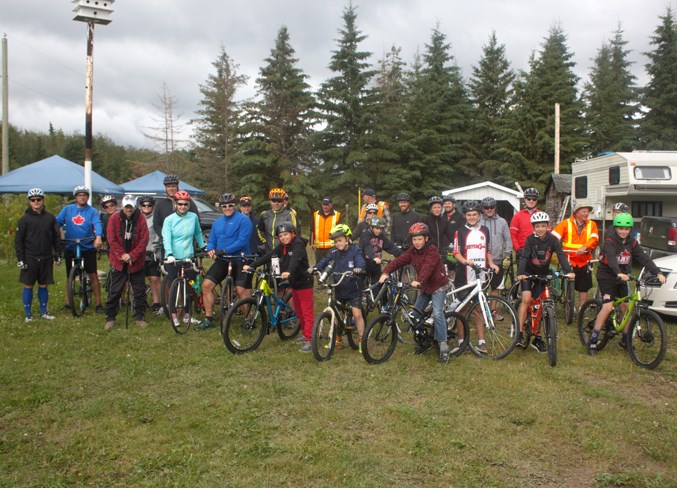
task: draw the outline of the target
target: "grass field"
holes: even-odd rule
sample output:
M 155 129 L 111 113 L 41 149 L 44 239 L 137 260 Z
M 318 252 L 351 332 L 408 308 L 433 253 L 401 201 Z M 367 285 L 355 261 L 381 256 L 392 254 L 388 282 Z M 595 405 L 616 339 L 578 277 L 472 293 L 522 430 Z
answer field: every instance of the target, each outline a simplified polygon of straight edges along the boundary
M 342 349 L 331 361 L 322 364 L 271 334 L 255 353 L 236 357 L 227 352 L 217 330 L 176 335 L 165 319 L 151 317 L 148 329 L 124 328 L 124 317 L 118 317 L 118 328 L 103 332 L 104 317 L 90 313 L 77 320 L 59 310 L 63 304 L 63 268 L 57 268 L 58 285 L 51 287 L 51 310 L 57 313 L 57 321 L 24 323 L 16 267 L 2 264 L 0 274 L 0 390 L 0 487 L 102 486 L 233 486 L 262 487 L 539 486 L 677 486 L 676 357 L 675 323 L 668 323 L 670 339 L 666 361 L 655 371 L 640 370 L 613 342 L 595 358 L 587 357 L 573 328 L 560 323 L 559 362 L 556 368 L 548 367 L 546 355 L 518 349 L 502 361 L 481 360 L 468 353 L 441 367 L 433 354 L 414 356 L 412 347 L 399 344 L 392 359 L 382 366 L 369 366 L 357 353 Z

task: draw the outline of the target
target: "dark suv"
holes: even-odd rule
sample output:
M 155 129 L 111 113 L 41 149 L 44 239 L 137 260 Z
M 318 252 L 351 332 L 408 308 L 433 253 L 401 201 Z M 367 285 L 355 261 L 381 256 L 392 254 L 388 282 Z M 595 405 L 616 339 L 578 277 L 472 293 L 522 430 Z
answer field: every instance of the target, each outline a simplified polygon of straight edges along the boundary
M 200 225 L 206 243 L 211 231 L 211 228 L 214 222 L 223 215 L 222 213 L 217 211 L 208 203 L 204 200 L 197 198 L 193 198 L 194 201 L 198 209 Z

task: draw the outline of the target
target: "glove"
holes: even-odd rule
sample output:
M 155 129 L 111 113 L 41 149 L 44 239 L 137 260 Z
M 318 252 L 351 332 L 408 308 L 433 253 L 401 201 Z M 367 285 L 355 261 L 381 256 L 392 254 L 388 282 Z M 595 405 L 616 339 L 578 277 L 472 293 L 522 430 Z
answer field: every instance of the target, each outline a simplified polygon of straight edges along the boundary
M 61 265 L 62 259 L 61 257 L 57 257 L 55 260 L 55 265 L 57 266 Z
M 174 256 L 170 255 L 166 257 L 166 262 L 170 264 L 176 263 L 175 262 L 176 260 Z
M 313 267 L 309 267 L 307 270 L 308 275 L 309 274 L 313 274 L 316 270 L 317 269 Z
M 21 261 L 17 262 L 17 267 L 23 270 L 28 269 L 28 265 L 23 262 L 24 261 Z

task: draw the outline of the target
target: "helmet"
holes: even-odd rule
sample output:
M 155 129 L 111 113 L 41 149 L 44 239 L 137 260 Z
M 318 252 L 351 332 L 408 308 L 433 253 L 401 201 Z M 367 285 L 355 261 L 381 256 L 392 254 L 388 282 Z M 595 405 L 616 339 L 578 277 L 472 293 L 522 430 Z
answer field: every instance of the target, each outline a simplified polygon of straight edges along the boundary
M 283 199 L 288 196 L 287 195 L 284 189 L 280 188 L 274 188 L 269 191 L 268 198 L 269 200 L 276 199 Z
M 426 223 L 418 222 L 411 225 L 408 231 L 409 236 L 413 237 L 418 236 L 429 236 L 429 229 Z
M 497 204 L 496 200 L 492 197 L 484 197 L 481 202 L 481 206 L 484 208 L 488 208 L 495 207 Z
M 454 202 L 456 202 L 456 197 L 451 194 L 447 194 L 442 197 L 443 202 L 449 201 Z
M 275 228 L 275 234 L 276 236 L 284 232 L 288 232 L 295 233 L 296 231 L 295 227 L 294 226 L 291 222 L 285 222 L 278 224 Z
M 337 224 L 331 229 L 329 237 L 332 239 L 342 236 L 349 238 L 352 234 L 350 227 L 346 224 Z
M 531 187 L 529 188 L 528 188 L 523 191 L 523 195 L 525 198 L 527 197 L 540 199 L 540 192 L 535 188 Z
M 549 223 L 550 219 L 548 214 L 546 212 L 538 211 L 540 212 L 536 212 L 531 216 L 530 220 L 532 225 L 538 223 Z
M 102 197 L 101 196 L 100 204 L 103 206 L 107 205 L 106 204 L 111 202 L 117 205 L 117 200 L 115 196 L 111 195 L 106 195 Z
M 222 204 L 235 204 L 236 202 L 236 196 L 230 193 L 223 193 L 219 198 L 219 203 Z
M 410 201 L 410 195 L 407 193 L 402 192 L 402 193 L 397 194 L 396 199 L 396 201 Z
M 89 195 L 91 194 L 89 188 L 83 185 L 79 185 L 74 188 L 73 193 L 74 196 L 78 194 L 79 193 L 85 193 Z
M 244 196 L 240 198 L 239 204 L 242 206 L 252 206 L 252 201 L 251 197 L 247 196 Z
M 135 207 L 137 204 L 137 199 L 138 198 L 133 195 L 125 195 L 122 200 L 122 207 L 131 206 Z
M 375 227 L 384 228 L 386 227 L 386 223 L 384 219 L 379 217 L 375 217 L 371 218 L 369 223 L 370 227 Z
M 32 188 L 28 190 L 27 194 L 27 198 L 36 197 L 40 197 L 44 198 L 45 194 L 43 190 L 40 188 Z
M 374 203 L 370 203 L 372 204 L 367 204 L 365 208 L 365 213 L 371 211 L 378 212 L 378 205 Z
M 443 202 L 443 200 L 441 197 L 437 196 L 433 196 L 429 198 L 428 202 L 429 206 L 431 206 L 435 204 L 440 204 L 440 206 Z
M 616 211 L 623 213 L 630 213 L 628 205 L 622 202 L 618 202 L 614 204 L 613 210 Z
M 633 227 L 634 221 L 632 216 L 628 213 L 619 213 L 614 217 L 613 222 L 613 227 Z
M 181 200 L 190 200 L 190 194 L 186 191 L 182 190 L 179 190 L 174 194 L 174 198 L 176 201 Z
M 475 200 L 469 200 L 462 203 L 462 210 L 464 214 L 471 211 L 475 211 L 479 212 L 481 208 L 481 206 L 479 202 Z
M 138 197 L 137 201 L 138 205 L 142 205 L 144 203 L 149 203 L 153 205 L 154 207 L 155 203 L 155 200 L 153 196 L 149 195 L 145 195 Z
M 177 175 L 173 174 L 169 174 L 164 177 L 163 182 L 164 185 L 168 185 L 173 184 L 178 185 L 179 183 L 179 179 Z

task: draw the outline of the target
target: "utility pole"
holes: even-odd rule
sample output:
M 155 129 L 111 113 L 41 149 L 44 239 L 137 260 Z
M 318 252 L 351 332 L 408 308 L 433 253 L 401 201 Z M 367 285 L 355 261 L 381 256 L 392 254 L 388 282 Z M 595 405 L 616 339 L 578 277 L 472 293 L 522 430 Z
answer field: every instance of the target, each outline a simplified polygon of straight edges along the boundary
M 554 173 L 559 175 L 560 169 L 560 104 L 556 102 L 555 107 L 555 127 L 554 144 L 555 148 L 554 157 Z
M 5 32 L 2 41 L 2 173 L 3 175 L 9 172 L 9 152 L 8 135 L 9 131 L 8 108 L 8 58 L 7 37 Z

